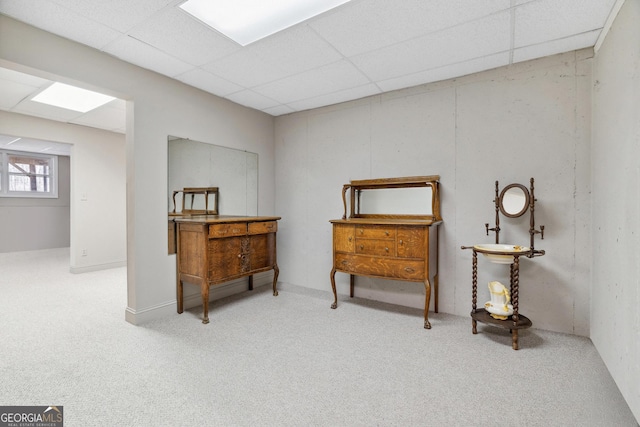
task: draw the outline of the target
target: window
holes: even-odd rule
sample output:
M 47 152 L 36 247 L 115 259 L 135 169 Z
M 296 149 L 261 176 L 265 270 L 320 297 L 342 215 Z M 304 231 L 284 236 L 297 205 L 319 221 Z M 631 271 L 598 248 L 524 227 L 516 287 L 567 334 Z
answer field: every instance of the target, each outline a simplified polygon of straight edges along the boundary
M 13 151 L 0 150 L 0 197 L 36 197 L 57 198 L 58 189 L 57 186 L 57 156 L 36 154 L 32 153 Z

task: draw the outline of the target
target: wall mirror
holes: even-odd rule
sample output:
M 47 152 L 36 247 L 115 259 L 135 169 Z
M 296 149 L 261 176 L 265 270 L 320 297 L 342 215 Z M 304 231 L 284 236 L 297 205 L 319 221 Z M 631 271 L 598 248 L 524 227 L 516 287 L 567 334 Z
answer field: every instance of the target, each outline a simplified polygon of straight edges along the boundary
M 498 205 L 501 212 L 506 216 L 512 218 L 516 218 L 521 216 L 528 210 L 530 203 L 530 197 L 529 190 L 524 185 L 518 184 L 510 184 L 503 189 L 498 198 Z
M 168 213 L 174 209 L 173 192 L 192 187 L 218 187 L 219 191 L 218 209 L 221 215 L 241 215 L 256 216 L 258 209 L 258 154 L 174 136 L 168 136 L 168 172 L 167 203 Z M 204 199 L 195 197 L 193 209 L 204 208 Z M 176 209 L 180 210 L 182 203 L 182 192 L 176 196 Z M 189 199 L 186 205 L 191 204 Z
M 356 199 L 356 213 L 361 214 L 387 214 L 394 215 L 398 214 L 409 215 L 432 215 L 432 187 L 415 187 L 413 188 L 388 188 L 359 190 Z

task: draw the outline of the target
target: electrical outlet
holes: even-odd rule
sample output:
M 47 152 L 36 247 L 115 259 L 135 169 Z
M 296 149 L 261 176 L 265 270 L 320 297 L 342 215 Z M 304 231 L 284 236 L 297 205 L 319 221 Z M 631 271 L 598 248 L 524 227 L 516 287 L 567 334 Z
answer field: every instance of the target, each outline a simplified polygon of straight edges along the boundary
M 81 255 L 84 257 L 88 255 L 88 253 L 87 249 L 83 249 L 81 252 Z

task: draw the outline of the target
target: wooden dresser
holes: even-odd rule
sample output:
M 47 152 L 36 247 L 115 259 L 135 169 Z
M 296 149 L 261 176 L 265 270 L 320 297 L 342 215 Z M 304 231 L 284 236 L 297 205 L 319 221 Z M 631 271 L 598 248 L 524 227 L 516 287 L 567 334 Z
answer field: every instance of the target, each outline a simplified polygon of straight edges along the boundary
M 209 287 L 239 278 L 249 276 L 249 290 L 253 289 L 253 274 L 274 269 L 273 288 L 273 295 L 278 296 L 276 285 L 279 270 L 277 265 L 276 242 L 277 222 L 281 217 L 253 216 L 198 215 L 187 217 L 179 217 L 175 219 L 177 226 L 177 313 L 183 313 L 183 282 L 193 283 L 200 286 L 203 306 L 203 323 L 209 323 Z
M 354 296 L 355 275 L 424 283 L 425 289 L 424 327 L 429 330 L 431 326 L 428 316 L 432 284 L 434 289 L 434 309 L 438 313 L 438 225 L 442 223 L 439 210 L 439 176 L 422 176 L 420 177 L 394 178 L 352 181 L 343 187 L 342 193 L 345 210 L 343 218 L 329 221 L 333 224 L 333 267 L 331 273 L 331 282 L 334 298 L 331 308 L 337 308 L 337 296 L 335 280 L 336 271 L 350 274 L 350 297 Z M 363 204 L 360 199 L 366 190 L 416 188 L 429 187 L 431 199 L 424 201 L 426 205 L 425 212 L 405 214 L 399 213 L 390 214 L 361 212 L 360 208 Z M 347 218 L 347 207 L 346 194 L 350 190 L 350 214 Z

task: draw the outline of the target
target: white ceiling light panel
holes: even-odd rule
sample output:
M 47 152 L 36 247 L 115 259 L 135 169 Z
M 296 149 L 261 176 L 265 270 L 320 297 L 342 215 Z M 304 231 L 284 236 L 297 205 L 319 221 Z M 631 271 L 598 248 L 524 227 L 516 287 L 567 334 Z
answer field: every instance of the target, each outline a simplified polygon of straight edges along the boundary
M 54 106 L 84 113 L 90 111 L 115 99 L 114 97 L 91 91 L 62 83 L 56 82 L 40 93 L 31 99 L 33 101 Z
M 325 12 L 349 1 L 350 0 L 275 0 L 271 1 L 259 0 L 188 0 L 180 6 L 185 11 L 243 46 L 247 45 Z

